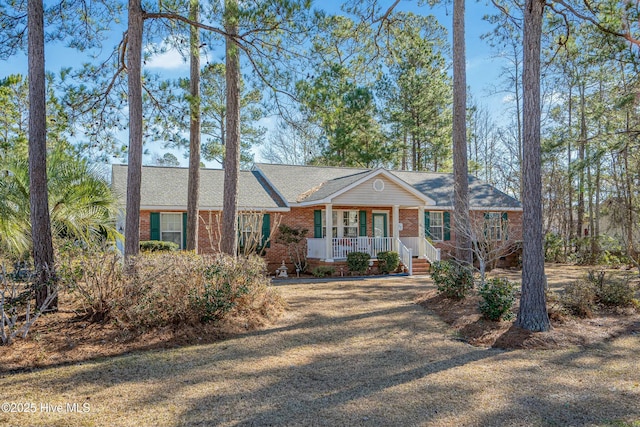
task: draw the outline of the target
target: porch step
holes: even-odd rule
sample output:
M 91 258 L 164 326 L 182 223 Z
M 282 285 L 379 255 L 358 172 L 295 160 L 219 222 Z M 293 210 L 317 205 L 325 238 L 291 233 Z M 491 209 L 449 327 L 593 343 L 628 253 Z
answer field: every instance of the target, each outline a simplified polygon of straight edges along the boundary
M 430 264 L 426 259 L 420 258 L 413 258 L 412 262 L 412 266 L 413 274 L 416 275 L 425 275 L 429 273 L 430 271 Z

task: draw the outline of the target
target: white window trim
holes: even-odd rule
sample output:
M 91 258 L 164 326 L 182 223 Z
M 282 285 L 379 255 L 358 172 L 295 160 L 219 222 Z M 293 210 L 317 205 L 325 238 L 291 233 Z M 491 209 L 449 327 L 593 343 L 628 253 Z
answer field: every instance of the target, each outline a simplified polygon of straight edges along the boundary
M 503 226 L 504 228 L 503 219 L 503 212 L 489 211 L 491 212 L 486 212 L 485 221 L 485 225 L 487 232 L 489 241 L 503 241 Z M 496 238 L 493 237 L 495 232 Z M 489 216 L 489 218 L 486 217 Z
M 429 230 L 427 230 L 432 241 L 437 242 L 443 242 L 444 240 L 445 229 L 444 218 L 444 211 L 429 211 L 430 224 L 429 225 Z M 441 225 L 435 227 L 431 225 L 433 216 L 435 214 L 439 214 L 441 218 Z M 434 235 L 432 231 L 433 228 L 437 228 L 441 229 L 441 239 L 437 239 L 433 237 Z
M 356 216 L 357 222 L 355 226 L 356 230 L 356 237 L 360 236 L 359 235 L 359 210 L 355 209 L 332 209 L 332 214 L 336 212 L 336 219 L 333 223 L 333 228 L 336 229 L 336 238 L 350 238 L 345 236 L 344 229 L 348 227 L 343 224 L 344 216 L 344 212 L 356 212 Z M 322 208 L 322 230 L 323 238 L 327 238 L 326 227 L 326 210 Z
M 160 241 L 172 241 L 170 240 L 166 240 L 162 237 L 164 233 L 179 233 L 180 235 L 179 241 L 178 246 L 179 244 L 179 249 L 183 249 L 183 239 L 184 241 L 183 230 L 184 225 L 183 222 L 183 212 L 160 212 Z M 163 216 L 179 216 L 180 222 L 179 230 L 163 230 Z

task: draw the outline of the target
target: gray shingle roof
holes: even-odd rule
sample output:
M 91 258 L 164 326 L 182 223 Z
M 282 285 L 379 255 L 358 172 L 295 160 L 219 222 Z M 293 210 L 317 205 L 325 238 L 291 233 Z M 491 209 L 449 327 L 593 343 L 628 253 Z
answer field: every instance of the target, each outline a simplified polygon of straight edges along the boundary
M 369 172 L 368 169 L 343 168 L 335 167 L 302 166 L 294 165 L 265 164 L 256 164 L 255 167 L 264 173 L 268 180 L 289 203 L 295 203 L 303 200 L 310 200 L 311 193 L 315 191 L 325 190 L 321 187 L 329 186 L 336 189 L 331 194 L 343 187 L 336 188 L 330 181 Z M 345 181 L 344 186 L 350 185 Z M 363 175 L 360 175 L 356 180 Z
M 350 185 L 365 176 L 372 169 L 322 167 L 266 164 L 256 164 L 255 168 L 263 172 L 267 179 L 289 203 L 309 202 L 323 199 Z M 388 171 L 436 202 L 436 206 L 453 207 L 453 174 L 423 172 L 395 171 Z M 520 202 L 515 199 L 474 177 L 469 177 L 470 205 L 473 208 L 521 208 Z
M 435 200 L 437 206 L 453 206 L 454 178 L 452 174 L 420 172 L 402 171 L 389 171 L 393 174 L 426 195 Z M 494 187 L 482 181 L 475 177 L 469 176 L 469 185 L 470 207 L 475 208 L 489 208 L 493 207 L 508 208 L 521 208 L 520 202 L 514 198 L 498 190 Z
M 142 170 L 141 201 L 141 207 L 169 208 L 187 207 L 188 168 L 145 166 Z M 274 209 L 287 206 L 264 182 L 262 177 L 256 171 L 241 171 L 239 176 L 238 207 L 242 209 Z M 200 208 L 204 210 L 209 209 L 221 209 L 223 202 L 224 169 L 201 169 L 200 198 Z M 127 176 L 127 165 L 112 165 L 112 187 L 124 206 L 126 198 Z
M 238 208 L 243 209 L 271 210 L 286 207 L 288 203 L 292 204 L 322 200 L 358 181 L 370 173 L 372 169 L 344 168 L 265 164 L 256 164 L 254 171 L 240 171 L 239 183 Z M 187 196 L 188 168 L 145 166 L 142 171 L 141 208 L 187 208 Z M 449 207 L 453 205 L 453 174 L 401 171 L 388 171 L 392 174 L 436 202 L 436 206 Z M 471 208 L 521 208 L 520 202 L 474 177 L 469 177 L 470 203 Z M 201 209 L 221 210 L 223 203 L 223 191 L 224 171 L 220 169 L 201 169 L 201 180 L 200 203 Z M 126 195 L 127 165 L 113 165 L 112 187 L 124 206 Z

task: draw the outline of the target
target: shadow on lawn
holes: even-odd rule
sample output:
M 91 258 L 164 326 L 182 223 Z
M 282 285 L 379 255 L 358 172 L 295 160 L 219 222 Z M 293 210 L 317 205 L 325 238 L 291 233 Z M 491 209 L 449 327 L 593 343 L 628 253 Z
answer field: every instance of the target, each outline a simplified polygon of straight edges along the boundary
M 409 303 L 416 290 L 404 285 L 386 287 L 346 285 L 332 290 L 310 288 L 311 296 L 300 295 L 289 302 L 299 308 L 307 302 L 317 301 L 305 310 L 298 309 L 294 317 L 268 329 L 250 332 L 214 344 L 135 354 L 90 362 L 63 370 L 60 375 L 24 374 L 11 379 L 11 389 L 26 390 L 37 381 L 38 388 L 77 398 L 99 395 L 113 386 L 114 394 L 128 389 L 127 405 L 147 411 L 155 406 L 161 408 L 178 405 L 174 425 L 455 425 L 458 416 L 477 413 L 465 422 L 472 425 L 583 425 L 638 416 L 637 399 L 639 393 L 626 390 L 610 390 L 596 374 L 604 367 L 615 372 L 617 362 L 638 362 L 638 354 L 616 342 L 603 344 L 602 349 L 578 349 L 561 352 L 508 352 L 492 349 L 479 349 L 450 340 L 448 327 L 417 305 Z M 481 403 L 492 390 L 488 386 L 501 388 L 496 397 L 505 402 L 494 411 L 484 411 Z M 322 301 L 354 310 L 336 315 L 323 314 Z M 567 383 L 567 378 L 583 378 L 593 382 L 574 386 Z M 369 307 L 363 305 L 363 290 L 377 303 Z M 493 375 L 506 372 L 505 383 L 492 383 Z M 113 408 L 103 408 L 104 415 L 126 417 Z M 501 386 L 516 385 L 512 394 L 503 392 Z M 562 366 L 563 377 L 555 377 L 548 372 L 557 372 L 557 366 Z M 637 369 L 625 368 L 625 372 L 637 373 Z M 507 369 L 506 361 L 515 363 Z
M 233 321 L 216 326 L 211 324 L 184 326 L 178 325 L 155 329 L 141 334 L 129 332 L 111 324 L 92 323 L 76 319 L 70 318 L 65 320 L 39 324 L 30 332 L 30 338 L 27 342 L 19 341 L 10 349 L 16 356 L 12 359 L 8 352 L 5 358 L 0 357 L 0 374 L 22 372 L 70 365 L 108 357 L 114 357 L 130 353 L 177 348 L 192 345 L 212 344 L 219 341 L 267 333 L 271 330 L 279 331 L 268 327 L 247 332 L 244 323 Z M 409 302 L 413 294 L 427 283 L 424 279 L 414 280 L 408 277 L 394 278 L 353 279 L 336 285 L 336 280 L 301 284 L 290 281 L 279 286 L 302 286 L 309 289 L 309 294 L 303 299 L 289 301 L 291 308 L 303 311 L 316 299 L 313 294 L 327 286 L 336 286 L 335 290 L 320 293 L 317 298 L 345 304 L 358 304 L 381 298 L 380 287 L 392 289 L 394 294 L 390 300 L 406 297 Z M 55 339 L 48 342 L 47 335 Z M 305 323 L 298 327 L 308 327 Z M 311 314 L 309 319 L 317 314 Z M 42 339 L 37 337 L 42 333 Z

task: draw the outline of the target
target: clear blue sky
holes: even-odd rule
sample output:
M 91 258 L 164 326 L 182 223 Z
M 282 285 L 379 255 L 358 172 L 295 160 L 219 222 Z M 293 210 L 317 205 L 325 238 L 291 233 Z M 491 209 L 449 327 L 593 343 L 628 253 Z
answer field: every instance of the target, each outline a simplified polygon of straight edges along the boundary
M 503 113 L 503 94 L 489 95 L 492 89 L 499 81 L 501 62 L 495 58 L 495 54 L 485 41 L 481 40 L 481 35 L 490 31 L 491 27 L 481 18 L 485 15 L 495 13 L 495 8 L 482 2 L 471 1 L 466 3 L 467 83 L 470 88 L 470 93 L 477 102 L 488 107 L 496 121 L 500 122 L 500 117 Z M 56 73 L 63 67 L 76 66 L 89 59 L 80 53 L 61 44 L 57 43 L 46 46 L 46 70 Z M 171 51 L 150 60 L 145 67 L 169 78 L 188 75 L 188 65 L 177 52 Z M 416 0 L 402 0 L 398 6 L 399 10 L 411 11 L 422 14 L 433 14 L 449 31 L 449 38 L 451 42 L 452 12 L 452 2 L 431 8 L 427 6 L 418 7 Z M 0 78 L 13 73 L 27 74 L 27 61 L 25 55 L 17 55 L 6 61 L 0 61 Z M 124 28 L 114 29 L 111 39 L 104 44 L 104 54 L 108 53 L 113 45 L 120 41 Z M 339 10 L 340 2 L 316 2 L 314 7 L 324 7 L 331 12 Z M 184 166 L 188 162 L 180 155 L 176 155 Z M 391 4 L 391 0 L 385 2 Z

